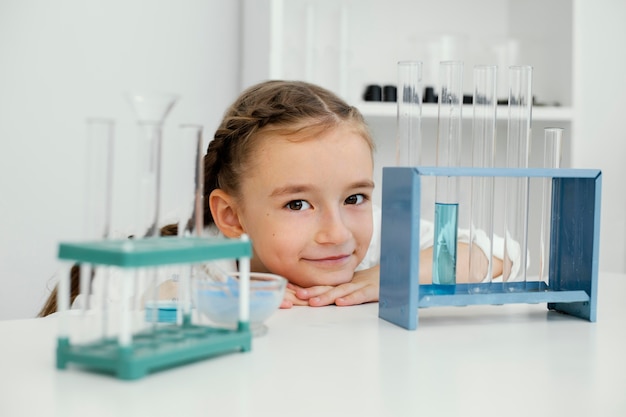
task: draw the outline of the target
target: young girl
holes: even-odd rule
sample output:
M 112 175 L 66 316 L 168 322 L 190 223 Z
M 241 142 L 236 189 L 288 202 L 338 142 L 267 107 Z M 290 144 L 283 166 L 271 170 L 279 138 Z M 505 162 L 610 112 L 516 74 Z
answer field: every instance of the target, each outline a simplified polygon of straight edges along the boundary
M 253 245 L 252 271 L 277 273 L 288 279 L 289 285 L 283 308 L 295 305 L 353 304 L 378 300 L 377 269 L 366 269 L 374 266 L 376 259 L 369 259 L 354 273 L 366 256 L 372 236 L 373 142 L 360 113 L 328 91 L 316 86 L 300 82 L 269 81 L 250 88 L 229 108 L 209 147 L 205 160 L 205 221 L 212 223 L 227 237 L 237 237 L 244 233 L 248 234 Z
M 266 81 L 247 89 L 228 109 L 209 146 L 204 159 L 204 219 L 208 234 L 221 234 L 232 239 L 246 233 L 254 246 L 250 269 L 255 272 L 269 272 L 283 276 L 289 281 L 282 308 L 298 305 L 322 306 L 332 304 L 343 306 L 377 301 L 379 293 L 379 259 L 380 211 L 372 206 L 374 144 L 362 115 L 330 91 L 309 83 L 293 81 Z M 432 257 L 431 247 L 433 231 L 431 223 L 423 222 L 420 282 L 430 282 Z M 175 287 L 170 281 L 162 285 L 161 298 L 170 298 L 176 294 Z M 458 256 L 459 265 L 467 265 L 468 246 L 459 243 Z M 55 310 L 56 295 L 54 291 L 40 315 L 46 315 Z M 73 268 L 71 301 L 78 292 L 78 269 Z M 460 267 L 457 273 L 459 281 L 467 281 L 467 270 Z M 162 235 L 176 234 L 176 226 L 162 228 Z M 501 262 L 495 259 L 493 271 L 496 276 L 501 273 Z
M 243 93 L 227 111 L 205 157 L 205 222 L 212 224 L 226 237 L 237 237 L 244 233 L 248 234 L 253 246 L 252 271 L 270 272 L 284 276 L 290 283 L 282 306 L 286 308 L 296 305 L 350 305 L 379 300 L 379 211 L 375 217 L 371 199 L 373 188 L 373 156 L 374 144 L 363 118 L 357 109 L 349 105 L 328 90 L 303 82 L 267 81 L 252 87 Z M 429 283 L 432 258 L 431 248 L 422 248 L 420 280 Z M 461 243 L 458 254 L 459 265 L 467 265 L 468 246 Z M 432 240 L 432 228 L 424 222 L 422 241 Z M 495 260 L 493 269 L 496 276 L 501 273 L 501 262 Z M 467 271 L 462 268 L 458 271 L 460 281 L 467 281 Z

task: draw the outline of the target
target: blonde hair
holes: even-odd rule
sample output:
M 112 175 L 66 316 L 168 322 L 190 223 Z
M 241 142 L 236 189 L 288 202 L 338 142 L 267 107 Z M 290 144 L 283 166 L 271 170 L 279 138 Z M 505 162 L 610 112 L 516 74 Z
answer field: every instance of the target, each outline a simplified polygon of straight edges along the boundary
M 226 112 L 221 123 L 208 147 L 204 160 L 204 224 L 213 224 L 208 201 L 208 197 L 214 189 L 221 189 L 238 196 L 241 179 L 246 173 L 259 138 L 274 135 L 289 136 L 295 139 L 312 136 L 347 122 L 365 139 L 373 151 L 374 143 L 366 123 L 359 111 L 328 90 L 306 82 L 273 80 L 260 83 L 245 90 Z

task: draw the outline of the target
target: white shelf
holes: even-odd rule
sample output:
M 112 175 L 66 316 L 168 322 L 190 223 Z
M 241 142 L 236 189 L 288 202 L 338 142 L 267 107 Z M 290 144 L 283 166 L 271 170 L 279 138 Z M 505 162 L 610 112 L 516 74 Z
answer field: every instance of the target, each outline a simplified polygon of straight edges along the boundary
M 571 107 L 535 106 L 532 110 L 532 121 L 538 121 L 571 122 L 573 112 Z M 396 118 L 397 114 L 397 104 L 394 102 L 366 102 L 362 101 L 356 105 L 365 118 Z M 426 103 L 422 105 L 422 119 L 436 119 L 438 116 L 438 108 L 437 104 L 431 103 Z M 503 105 L 498 107 L 497 120 L 507 120 L 507 106 Z M 463 109 L 463 119 L 471 119 L 472 115 L 472 105 L 465 105 Z

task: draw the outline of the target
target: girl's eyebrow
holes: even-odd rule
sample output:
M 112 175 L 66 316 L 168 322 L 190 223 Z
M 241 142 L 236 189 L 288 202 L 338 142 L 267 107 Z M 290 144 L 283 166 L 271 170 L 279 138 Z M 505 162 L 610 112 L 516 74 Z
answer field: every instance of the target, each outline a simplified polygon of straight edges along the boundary
M 347 188 L 352 189 L 361 189 L 363 188 L 372 189 L 376 186 L 372 180 L 365 180 L 363 181 L 359 181 L 352 184 Z
M 270 193 L 270 197 L 274 197 L 301 193 L 313 190 L 315 187 L 309 185 L 303 184 L 290 184 L 276 188 Z M 346 188 L 350 190 L 355 189 L 374 189 L 374 182 L 370 180 L 361 180 L 363 181 L 358 181 L 351 184 Z
M 283 186 L 276 188 L 270 193 L 270 197 L 274 197 L 279 196 L 295 194 L 305 192 L 310 190 L 314 187 L 307 185 L 290 184 L 290 185 Z

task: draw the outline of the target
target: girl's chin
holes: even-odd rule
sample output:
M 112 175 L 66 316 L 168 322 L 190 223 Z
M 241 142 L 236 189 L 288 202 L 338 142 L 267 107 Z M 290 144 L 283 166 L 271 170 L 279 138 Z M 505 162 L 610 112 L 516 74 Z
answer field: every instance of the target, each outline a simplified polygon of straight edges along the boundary
M 306 288 L 317 286 L 335 286 L 347 283 L 351 281 L 354 274 L 352 271 L 337 271 L 339 272 L 312 274 L 304 274 L 297 277 L 287 278 L 291 283 L 301 287 Z

